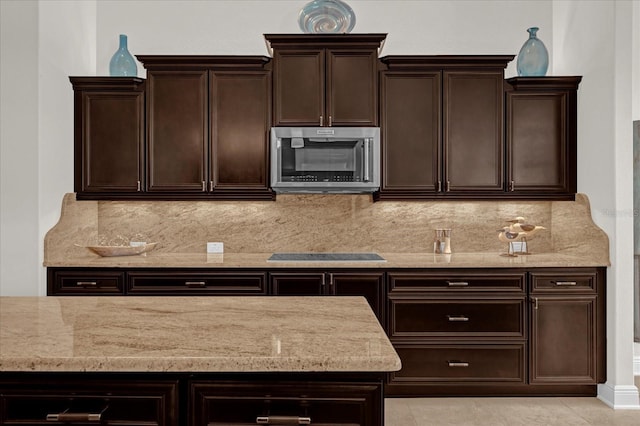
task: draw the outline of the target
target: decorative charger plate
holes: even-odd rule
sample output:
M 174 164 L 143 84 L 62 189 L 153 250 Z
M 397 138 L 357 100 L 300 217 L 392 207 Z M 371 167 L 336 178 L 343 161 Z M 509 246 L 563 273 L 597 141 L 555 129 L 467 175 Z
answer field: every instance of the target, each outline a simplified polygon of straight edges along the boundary
M 128 256 L 138 255 L 144 253 L 148 252 L 154 249 L 158 243 L 146 243 L 148 244 L 133 246 L 86 246 L 87 249 L 103 257 Z
M 344 2 L 340 0 L 313 0 L 305 5 L 300 11 L 298 21 L 300 29 L 305 33 L 348 33 L 354 28 L 356 20 L 353 10 Z

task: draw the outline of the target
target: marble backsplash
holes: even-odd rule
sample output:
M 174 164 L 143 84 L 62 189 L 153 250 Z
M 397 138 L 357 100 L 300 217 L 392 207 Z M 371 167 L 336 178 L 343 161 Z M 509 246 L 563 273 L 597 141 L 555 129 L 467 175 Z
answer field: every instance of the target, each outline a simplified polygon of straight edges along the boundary
M 240 202 L 236 201 L 77 201 L 73 192 L 64 196 L 60 222 L 47 233 L 45 240 L 45 264 L 61 256 L 87 255 L 85 249 L 76 246 L 94 245 L 123 238 L 159 243 L 156 252 L 173 253 L 205 253 L 207 242 L 223 242 L 226 253 L 267 253 L 284 251 L 414 253 L 433 252 L 434 228 L 452 228 L 452 251 L 462 253 L 500 252 L 505 250 L 505 243 L 498 241 L 497 232 L 511 218 L 522 215 L 530 223 L 547 227 L 529 241 L 529 250 L 534 253 L 556 252 L 593 255 L 596 249 L 608 260 L 608 237 L 592 221 L 588 198 L 579 193 L 574 201 L 450 201 L 372 202 L 371 195 L 278 195 L 277 201 Z

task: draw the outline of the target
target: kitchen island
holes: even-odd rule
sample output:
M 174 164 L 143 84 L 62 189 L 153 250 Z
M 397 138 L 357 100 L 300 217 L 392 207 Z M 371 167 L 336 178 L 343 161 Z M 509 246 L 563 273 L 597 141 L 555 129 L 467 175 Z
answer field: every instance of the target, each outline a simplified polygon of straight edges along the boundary
M 128 424 L 190 425 L 301 424 L 305 423 L 383 425 L 383 373 L 400 370 L 400 360 L 366 301 L 360 297 L 250 297 L 82 297 L 1 297 L 0 302 L 0 384 L 1 404 L 0 423 L 53 424 L 68 421 L 84 422 L 97 419 L 107 423 L 119 421 Z

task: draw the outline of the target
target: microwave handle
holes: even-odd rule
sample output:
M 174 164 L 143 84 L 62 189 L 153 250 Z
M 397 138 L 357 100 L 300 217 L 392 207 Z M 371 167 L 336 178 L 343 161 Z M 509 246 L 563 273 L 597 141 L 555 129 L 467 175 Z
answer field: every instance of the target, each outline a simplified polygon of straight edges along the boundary
M 369 162 L 370 148 L 370 139 L 365 137 L 364 142 L 364 157 L 363 155 L 364 161 L 364 172 L 363 181 L 366 182 L 370 182 L 369 169 L 370 160 Z

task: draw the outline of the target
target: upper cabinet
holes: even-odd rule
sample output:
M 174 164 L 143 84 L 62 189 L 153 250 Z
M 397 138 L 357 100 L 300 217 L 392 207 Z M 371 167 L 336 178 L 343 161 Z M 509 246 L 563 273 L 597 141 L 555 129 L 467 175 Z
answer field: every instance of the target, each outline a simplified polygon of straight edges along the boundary
M 510 194 L 546 198 L 573 199 L 576 190 L 577 104 L 577 89 L 582 77 L 520 77 L 508 79 L 506 86 L 506 140 L 508 168 L 507 173 L 508 190 Z
M 504 193 L 504 156 L 503 129 L 504 93 L 503 88 L 504 68 L 513 59 L 512 55 L 498 56 L 389 56 L 381 59 L 385 66 L 381 74 L 381 100 L 382 184 L 377 199 L 423 199 L 443 196 L 466 198 L 481 198 Z
M 274 110 L 273 125 L 278 126 L 378 126 L 378 120 L 378 51 L 387 34 L 270 34 L 265 36 L 273 51 L 274 65 Z
M 165 198 L 190 198 L 197 194 L 209 199 L 270 199 L 274 197 L 268 186 L 268 137 L 271 119 L 271 72 L 268 67 L 269 57 L 203 56 L 137 56 L 147 69 L 147 182 L 146 191 L 161 194 Z
M 143 159 L 144 135 L 144 92 L 145 80 L 133 77 L 70 77 L 74 92 L 74 191 L 78 193 L 78 199 L 88 199 L 113 196 L 115 194 L 137 195 L 144 187 Z

